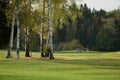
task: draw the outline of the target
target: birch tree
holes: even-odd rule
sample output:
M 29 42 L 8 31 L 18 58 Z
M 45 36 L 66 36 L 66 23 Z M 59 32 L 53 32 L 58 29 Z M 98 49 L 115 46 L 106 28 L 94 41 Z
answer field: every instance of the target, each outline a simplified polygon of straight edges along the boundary
M 53 25 L 52 25 L 54 21 L 54 26 L 56 22 L 57 23 L 58 20 L 60 16 L 59 15 L 63 13 L 59 13 L 60 11 L 61 5 L 65 2 L 67 1 L 65 0 L 61 0 L 63 1 L 57 0 L 48 0 L 47 5 L 48 3 L 48 40 L 47 38 L 46 43 L 48 50 L 47 48 L 47 52 L 45 52 L 45 57 L 50 57 L 50 59 L 54 59 L 53 54 Z M 43 5 L 42 21 L 41 34 L 42 35 L 41 38 L 43 37 L 44 25 L 44 20 L 45 6 L 45 0 L 44 0 Z M 44 45 L 43 42 L 43 40 L 41 40 L 42 45 Z M 44 47 L 42 46 L 41 46 L 42 48 Z M 42 50 L 41 51 L 43 54 Z
M 14 10 L 13 17 L 12 24 L 10 37 L 8 49 L 7 57 L 5 58 L 12 58 L 12 51 L 13 45 L 14 33 L 15 20 L 15 16 L 16 12 L 15 14 L 16 10 L 15 8 Z
M 8 52 L 6 58 L 12 58 L 12 50 L 13 46 L 14 32 L 14 28 L 15 24 L 16 14 L 15 1 L 14 0 L 10 0 L 8 4 L 8 7 L 9 9 L 6 14 L 9 20 L 8 25 L 12 26 L 11 27 L 10 39 L 9 39 Z
M 16 51 L 16 56 L 18 60 L 20 57 L 19 53 L 20 49 L 20 19 L 19 15 L 21 10 L 22 10 L 23 6 L 22 2 L 23 4 L 23 0 L 19 1 L 21 0 L 15 0 L 16 8 L 16 19 L 17 33 L 17 38 Z
M 16 51 L 16 56 L 19 60 L 19 55 L 20 43 L 20 23 L 18 17 L 18 7 L 17 5 L 17 9 L 16 13 L 17 17 L 16 18 L 17 30 L 17 38 Z
M 26 18 L 23 24 L 24 24 L 25 38 L 25 57 L 30 57 L 30 53 L 28 52 L 30 52 L 29 47 L 30 47 L 29 40 L 29 32 L 30 34 L 29 30 L 31 26 L 32 20 L 30 24 L 31 16 L 31 12 L 32 14 L 31 9 L 31 0 L 24 0 L 25 7 L 24 12 L 23 18 L 24 16 Z
M 54 59 L 53 52 L 53 41 L 52 36 L 53 38 L 52 28 L 51 15 L 51 0 L 48 0 L 48 22 L 49 34 L 48 32 L 49 36 L 48 47 L 49 47 L 48 50 L 49 48 L 50 58 L 50 59 Z
M 40 41 L 41 47 L 40 46 L 41 49 L 41 57 L 44 57 L 45 56 L 43 50 L 44 45 L 43 40 L 44 27 L 44 22 L 45 18 L 44 20 L 45 12 L 45 0 L 43 0 L 43 4 L 42 17 L 41 30 L 41 36 L 40 34 L 41 41 L 40 39 L 41 43 Z

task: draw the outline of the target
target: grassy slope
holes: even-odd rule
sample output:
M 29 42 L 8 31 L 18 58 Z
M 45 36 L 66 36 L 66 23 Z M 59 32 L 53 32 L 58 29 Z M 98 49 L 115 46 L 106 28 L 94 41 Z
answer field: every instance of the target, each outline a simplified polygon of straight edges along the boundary
M 24 58 L 23 52 L 20 53 L 22 58 L 19 60 L 15 59 L 5 59 L 6 53 L 6 51 L 0 51 L 0 80 L 120 80 L 120 54 L 118 53 L 96 53 L 83 53 L 79 54 L 75 53 L 65 53 L 55 54 L 55 60 L 42 59 L 40 58 L 39 57 L 40 54 L 32 54 L 32 58 Z M 13 56 L 15 57 L 15 52 Z

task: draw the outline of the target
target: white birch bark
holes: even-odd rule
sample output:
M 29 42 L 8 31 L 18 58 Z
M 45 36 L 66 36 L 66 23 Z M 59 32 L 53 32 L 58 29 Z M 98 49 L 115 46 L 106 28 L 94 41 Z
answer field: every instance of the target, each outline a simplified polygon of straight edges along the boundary
M 28 25 L 25 29 L 24 27 L 25 33 L 25 57 L 30 57 L 29 50 L 29 29 Z
M 41 47 L 40 45 L 41 57 L 44 57 L 43 49 L 44 45 L 43 40 L 44 26 L 44 21 L 45 9 L 45 0 L 43 0 L 43 6 L 42 19 L 41 28 L 41 32 L 40 39 L 41 37 L 40 43 Z
M 17 8 L 16 13 L 16 18 L 17 30 L 17 38 L 16 51 L 16 56 L 18 60 L 20 56 L 19 55 L 20 42 L 20 24 L 18 16 L 19 13 L 18 8 L 18 4 L 16 4 L 16 10 Z
M 51 18 L 51 0 L 48 0 L 48 22 L 49 34 L 49 39 L 48 43 L 49 47 L 50 51 L 49 49 L 50 53 L 50 59 L 54 59 L 53 54 L 53 45 L 52 36 L 53 38 L 52 31 L 52 27 L 51 23 L 52 25 Z
M 19 20 L 17 20 L 17 43 L 16 48 L 17 46 L 16 51 L 16 56 L 18 60 L 20 56 L 19 55 L 20 42 L 20 31 Z
M 14 12 L 12 23 L 11 33 L 9 42 L 8 53 L 6 58 L 12 58 L 12 52 L 13 44 L 14 32 L 15 19 L 15 9 Z

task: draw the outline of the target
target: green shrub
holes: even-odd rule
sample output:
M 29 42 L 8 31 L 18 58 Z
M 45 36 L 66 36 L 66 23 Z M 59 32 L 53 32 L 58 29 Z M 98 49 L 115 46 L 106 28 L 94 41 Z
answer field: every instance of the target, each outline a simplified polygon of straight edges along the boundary
M 74 49 L 79 48 L 83 49 L 84 47 L 80 44 L 78 40 L 74 39 L 72 41 L 63 43 L 63 42 L 58 45 L 57 50 L 76 50 Z

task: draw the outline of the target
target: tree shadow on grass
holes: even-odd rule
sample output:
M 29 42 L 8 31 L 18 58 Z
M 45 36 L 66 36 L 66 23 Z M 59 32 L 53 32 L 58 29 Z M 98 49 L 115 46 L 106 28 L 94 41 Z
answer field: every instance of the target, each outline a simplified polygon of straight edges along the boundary
M 0 75 L 0 80 L 25 80 L 29 78 L 30 77 L 24 76 L 12 75 Z
M 116 69 L 120 70 L 120 59 L 82 59 L 68 60 L 63 60 L 60 59 L 55 61 L 57 63 L 67 64 L 76 65 L 87 65 L 92 66 L 96 68 L 107 69 Z

